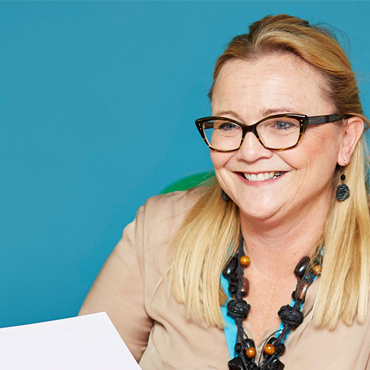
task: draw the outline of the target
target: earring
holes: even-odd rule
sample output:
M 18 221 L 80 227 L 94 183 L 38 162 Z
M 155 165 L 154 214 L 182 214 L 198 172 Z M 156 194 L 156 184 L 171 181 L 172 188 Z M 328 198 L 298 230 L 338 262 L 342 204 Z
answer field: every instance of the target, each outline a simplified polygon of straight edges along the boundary
M 339 185 L 338 186 L 336 192 L 336 197 L 338 201 L 343 201 L 349 198 L 350 194 L 350 192 L 349 188 L 344 182 L 344 181 L 346 178 L 345 174 L 344 173 L 344 167 L 340 167 L 342 172 L 341 176 L 340 177 L 342 183 Z
M 222 199 L 226 202 L 227 202 L 231 199 L 230 198 L 222 188 L 221 195 Z

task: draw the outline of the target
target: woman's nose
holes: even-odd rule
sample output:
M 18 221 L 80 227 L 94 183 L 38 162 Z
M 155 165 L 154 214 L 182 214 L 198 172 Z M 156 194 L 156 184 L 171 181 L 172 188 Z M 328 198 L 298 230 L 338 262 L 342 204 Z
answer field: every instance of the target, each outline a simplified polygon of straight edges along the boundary
M 253 162 L 259 159 L 264 158 L 270 158 L 274 153 L 270 150 L 265 148 L 254 133 L 248 132 L 245 137 L 240 148 L 237 152 L 238 159 L 239 158 L 249 162 Z

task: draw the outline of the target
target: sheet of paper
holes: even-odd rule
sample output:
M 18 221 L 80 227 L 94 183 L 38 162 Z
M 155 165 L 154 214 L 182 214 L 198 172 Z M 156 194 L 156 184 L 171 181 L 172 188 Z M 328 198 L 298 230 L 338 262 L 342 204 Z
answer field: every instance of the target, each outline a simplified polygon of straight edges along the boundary
M 0 369 L 13 370 L 90 370 L 140 370 L 139 366 L 134 359 L 105 312 L 89 315 L 35 324 L 0 329 Z

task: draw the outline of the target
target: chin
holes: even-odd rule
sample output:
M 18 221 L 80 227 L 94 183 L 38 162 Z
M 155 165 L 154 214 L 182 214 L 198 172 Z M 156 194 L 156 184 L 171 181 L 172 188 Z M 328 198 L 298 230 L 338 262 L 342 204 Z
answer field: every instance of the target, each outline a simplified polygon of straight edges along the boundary
M 244 204 L 241 208 L 239 205 L 240 212 L 242 217 L 245 219 L 253 220 L 262 222 L 263 221 L 268 221 L 275 217 L 279 212 L 279 208 L 275 207 L 271 207 L 271 204 L 267 205 L 262 205 L 258 206 L 258 204 L 253 204 L 253 206 L 248 206 Z

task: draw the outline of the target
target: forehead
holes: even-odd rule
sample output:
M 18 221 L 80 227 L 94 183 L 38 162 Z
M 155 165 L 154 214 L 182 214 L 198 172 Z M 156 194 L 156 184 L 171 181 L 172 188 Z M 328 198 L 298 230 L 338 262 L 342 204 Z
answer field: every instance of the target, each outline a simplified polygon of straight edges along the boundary
M 328 84 L 322 74 L 300 58 L 290 53 L 277 53 L 261 56 L 252 60 L 233 60 L 226 62 L 221 69 L 214 86 L 212 101 L 213 114 L 216 115 L 225 111 L 236 111 L 238 115 L 244 115 L 243 119 L 260 119 L 267 112 L 283 112 L 300 113 L 309 115 L 329 113 L 334 109 L 332 104 L 327 98 Z

